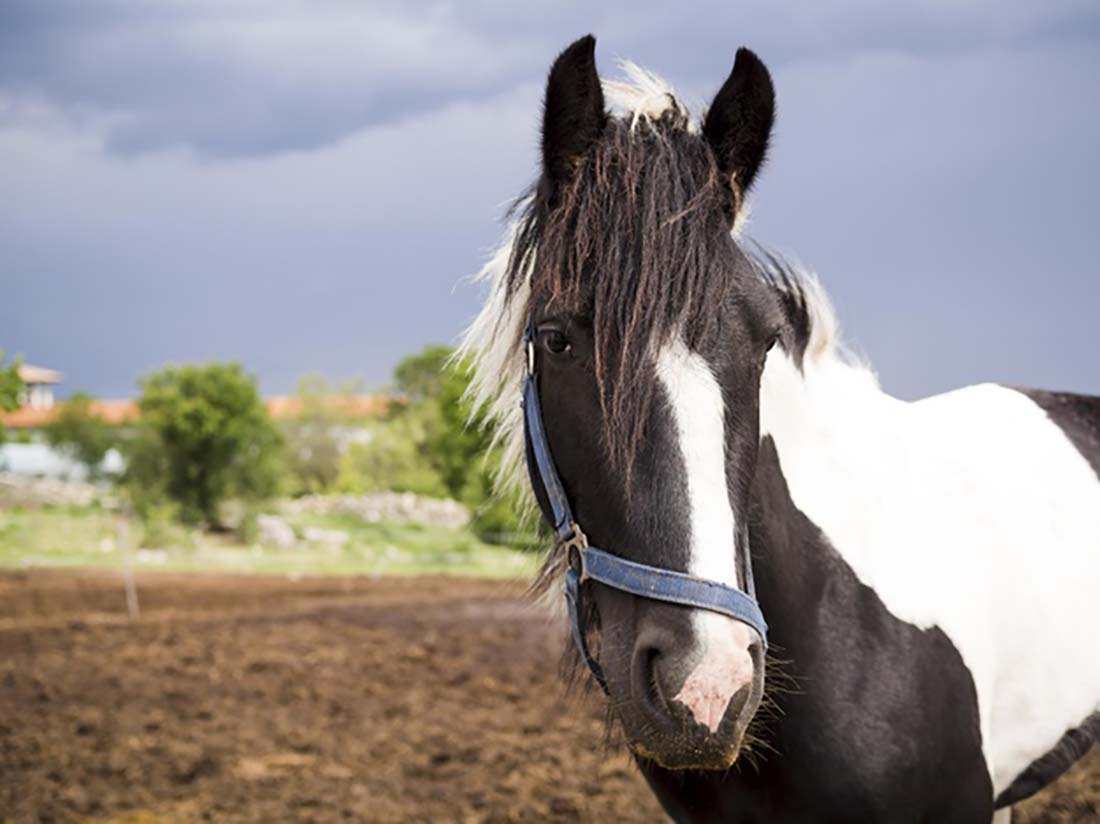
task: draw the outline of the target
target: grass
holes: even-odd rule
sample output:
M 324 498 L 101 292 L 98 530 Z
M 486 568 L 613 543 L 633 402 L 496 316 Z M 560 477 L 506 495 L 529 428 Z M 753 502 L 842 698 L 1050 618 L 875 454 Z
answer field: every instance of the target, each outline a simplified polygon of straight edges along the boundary
M 147 537 L 155 539 L 156 548 L 137 548 L 145 536 L 139 522 L 130 523 L 127 539 L 136 570 L 243 572 L 247 573 L 349 575 L 353 574 L 392 575 L 440 574 L 498 578 L 529 577 L 537 565 L 536 554 L 484 543 L 467 530 L 456 530 L 397 522 L 368 523 L 351 515 L 287 515 L 287 519 L 300 538 L 309 527 L 345 532 L 349 539 L 342 544 L 300 540 L 295 547 L 286 549 L 243 544 L 231 536 L 213 535 L 160 523 Z M 0 511 L 0 568 L 63 567 L 120 567 L 123 561 L 117 516 L 97 508 L 67 508 Z

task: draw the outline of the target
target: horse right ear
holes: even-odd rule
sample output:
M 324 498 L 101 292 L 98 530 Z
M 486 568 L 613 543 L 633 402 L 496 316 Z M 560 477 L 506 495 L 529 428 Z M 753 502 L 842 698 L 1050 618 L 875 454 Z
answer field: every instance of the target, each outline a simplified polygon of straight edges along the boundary
M 775 116 L 775 99 L 773 85 L 767 68 L 753 52 L 741 47 L 737 52 L 733 69 L 711 105 L 704 122 L 703 134 L 713 150 L 719 170 L 728 185 L 733 188 L 735 203 L 739 205 L 742 196 L 747 192 L 764 161 Z
M 573 43 L 558 56 L 550 70 L 545 97 L 542 131 L 542 155 L 545 180 L 550 184 L 552 193 L 571 178 L 577 162 L 601 135 L 606 121 L 602 88 L 596 69 L 594 56 L 595 38 L 590 34 Z

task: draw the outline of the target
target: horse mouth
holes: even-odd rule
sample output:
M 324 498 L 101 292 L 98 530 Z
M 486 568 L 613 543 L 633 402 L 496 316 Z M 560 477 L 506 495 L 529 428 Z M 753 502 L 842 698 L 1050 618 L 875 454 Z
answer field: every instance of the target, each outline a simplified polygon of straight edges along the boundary
M 667 769 L 680 771 L 689 770 L 723 771 L 733 767 L 740 755 L 752 712 L 732 714 L 723 720 L 717 730 L 712 730 L 695 720 L 686 708 L 676 702 L 662 701 L 662 708 L 668 712 L 666 729 L 654 730 L 652 724 L 641 725 L 645 734 L 634 736 L 626 729 L 627 745 L 635 756 Z
M 728 711 L 716 728 L 712 729 L 697 719 L 688 707 L 676 700 L 668 700 L 657 678 L 647 685 L 646 706 L 657 709 L 657 715 L 639 716 L 628 710 L 620 716 L 628 746 L 636 757 L 668 770 L 685 771 L 691 770 L 722 771 L 730 769 L 740 757 L 750 724 L 758 707 L 761 686 L 753 683 L 738 692 L 730 702 Z
M 629 746 L 635 756 L 667 770 L 682 771 L 724 771 L 730 769 L 737 761 L 740 754 L 743 734 L 732 744 L 716 740 L 716 736 L 699 739 L 692 737 L 667 742 L 653 741 L 630 741 Z

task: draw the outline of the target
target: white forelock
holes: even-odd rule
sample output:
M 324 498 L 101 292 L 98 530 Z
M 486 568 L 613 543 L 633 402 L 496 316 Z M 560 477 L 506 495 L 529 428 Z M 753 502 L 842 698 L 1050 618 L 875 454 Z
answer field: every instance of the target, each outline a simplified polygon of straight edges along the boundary
M 688 111 L 679 101 L 670 84 L 660 77 L 628 60 L 621 60 L 618 65 L 625 79 L 602 78 L 602 86 L 606 103 L 612 113 L 629 121 L 633 129 L 640 123 L 658 120 L 665 112 L 674 111 L 689 122 L 689 130 L 698 128 L 691 124 Z
M 613 114 L 621 117 L 630 123 L 633 130 L 641 123 L 654 122 L 669 111 L 674 112 L 683 120 L 689 132 L 698 132 L 702 121 L 703 113 L 696 119 L 691 118 L 689 110 L 676 95 L 671 85 L 661 77 L 628 60 L 620 60 L 618 66 L 625 79 L 601 79 L 606 104 Z M 740 237 L 751 216 L 751 206 L 747 197 L 743 197 L 734 220 L 733 237 Z

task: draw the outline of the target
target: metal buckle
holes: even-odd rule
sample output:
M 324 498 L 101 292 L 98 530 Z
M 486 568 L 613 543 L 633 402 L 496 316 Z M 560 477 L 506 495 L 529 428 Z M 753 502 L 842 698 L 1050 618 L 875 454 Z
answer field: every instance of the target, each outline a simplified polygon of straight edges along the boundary
M 587 537 L 575 521 L 570 523 L 570 535 L 562 542 L 567 551 L 574 548 L 587 548 L 589 545 Z
M 561 545 L 565 552 L 568 566 L 576 571 L 581 581 L 585 579 L 583 557 L 580 550 L 589 547 L 588 538 L 575 522 L 570 523 L 570 535 L 562 541 Z

